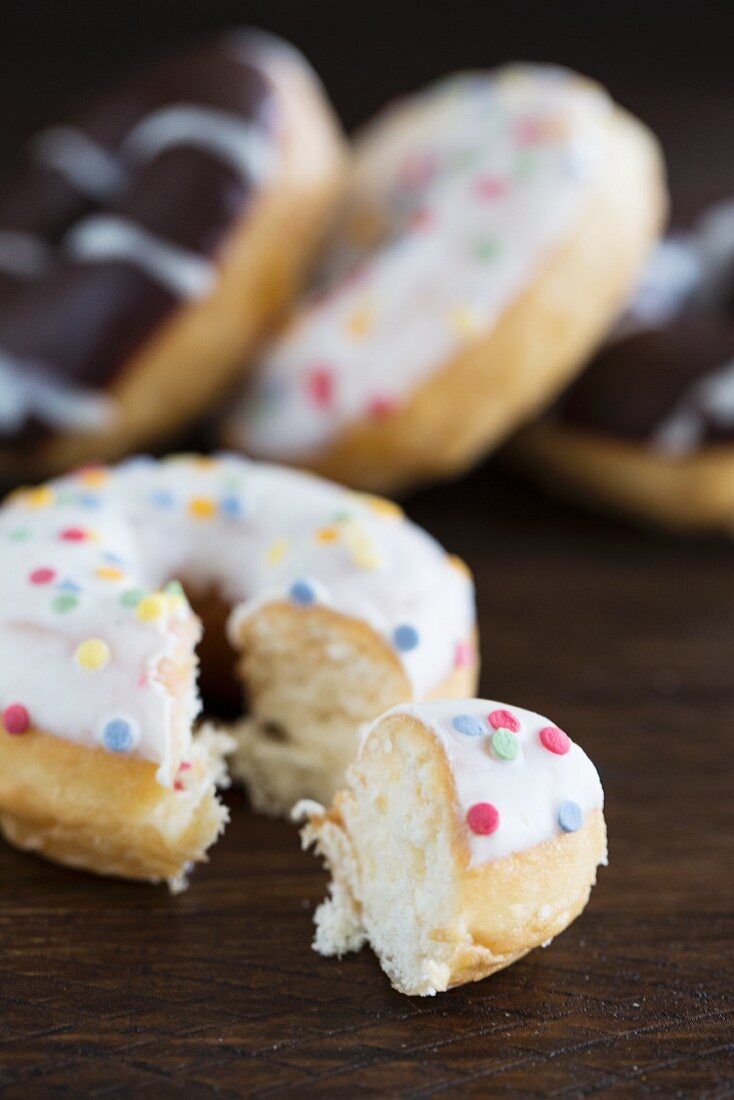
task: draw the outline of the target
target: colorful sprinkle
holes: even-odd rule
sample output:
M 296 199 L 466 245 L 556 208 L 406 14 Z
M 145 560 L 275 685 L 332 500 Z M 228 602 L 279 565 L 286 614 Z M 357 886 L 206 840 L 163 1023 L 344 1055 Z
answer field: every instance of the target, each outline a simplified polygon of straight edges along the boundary
M 53 490 L 47 486 L 39 486 L 39 487 L 28 490 L 23 497 L 25 503 L 31 508 L 38 509 L 49 507 L 54 503 L 56 498 Z
M 56 596 L 53 600 L 51 606 L 52 610 L 56 613 L 65 613 L 75 608 L 79 602 L 78 598 L 74 595 L 65 593 Z
M 8 533 L 8 537 L 11 541 L 15 541 L 19 542 L 28 540 L 32 534 L 31 530 L 27 528 L 17 528 Z
M 92 493 L 81 493 L 77 499 L 78 503 L 83 507 L 89 509 L 97 509 L 101 508 L 103 503 L 102 499 L 99 495 Z
M 505 729 L 515 733 L 520 732 L 520 721 L 510 712 L 503 709 L 499 709 L 492 712 L 489 716 L 489 721 L 494 730 Z
M 81 586 L 76 582 L 70 578 L 65 578 L 64 580 L 60 581 L 56 587 L 62 591 L 72 593 L 79 593 L 81 590 Z
M 568 833 L 578 831 L 581 827 L 583 823 L 583 812 L 580 806 L 576 801 L 568 800 L 563 802 L 559 808 L 558 815 L 558 822 L 563 831 Z
M 393 631 L 393 641 L 395 648 L 402 652 L 408 652 L 416 648 L 419 643 L 419 635 L 417 630 L 411 624 L 401 624 Z
M 99 579 L 113 581 L 119 581 L 125 579 L 125 572 L 118 567 L 109 565 L 111 566 L 102 566 L 97 568 L 96 575 Z
M 329 526 L 318 529 L 315 535 L 316 540 L 324 545 L 338 541 L 340 536 L 339 531 L 333 526 Z
M 167 510 L 173 508 L 177 502 L 174 495 L 170 490 L 157 490 L 152 493 L 150 497 L 152 503 L 156 506 Z
M 475 656 L 473 643 L 469 641 L 462 641 L 456 644 L 454 661 L 454 665 L 456 669 L 465 668 L 470 668 L 474 663 Z
M 120 601 L 123 606 L 133 608 L 137 607 L 147 594 L 146 590 L 139 588 L 133 588 L 123 592 L 120 597 Z
M 74 655 L 76 663 L 81 667 L 90 671 L 98 671 L 105 668 L 111 657 L 111 651 L 107 643 L 98 638 L 92 638 L 84 641 L 77 648 Z
M 2 714 L 2 719 L 5 729 L 8 734 L 18 735 L 26 732 L 30 729 L 31 723 L 29 712 L 23 704 L 15 703 L 5 708 Z
M 503 760 L 510 761 L 514 760 L 518 756 L 519 750 L 519 744 L 515 734 L 508 729 L 500 728 L 495 731 L 492 737 L 492 749 L 496 756 Z
M 464 735 L 476 737 L 481 737 L 487 732 L 484 724 L 481 719 L 469 714 L 461 714 L 455 716 L 452 720 L 452 726 L 458 732 Z
M 233 495 L 229 495 L 222 498 L 219 505 L 222 513 L 230 519 L 240 518 L 245 512 L 245 508 L 243 502 L 239 497 Z
M 289 542 L 285 539 L 281 538 L 274 541 L 269 548 L 267 552 L 267 560 L 270 565 L 277 565 L 285 558 L 289 550 Z
M 473 337 L 481 333 L 483 327 L 481 319 L 473 309 L 464 305 L 458 305 L 449 310 L 448 323 L 453 332 L 458 336 L 464 338 L 468 338 Z
M 499 811 L 491 803 L 482 802 L 472 805 L 467 814 L 466 819 L 470 829 L 477 835 L 491 835 L 498 829 L 500 821 Z
M 98 488 L 105 484 L 109 479 L 109 472 L 104 466 L 90 466 L 81 468 L 77 472 L 77 476 L 83 485 L 89 488 Z
M 404 518 L 404 513 L 402 508 L 391 500 L 380 496 L 367 493 L 355 493 L 354 496 L 363 504 L 367 506 L 370 510 L 383 517 L 396 520 Z
M 81 542 L 86 540 L 88 536 L 84 529 L 77 527 L 72 527 L 64 529 L 60 533 L 59 538 L 64 541 L 73 542 Z
M 371 398 L 368 405 L 368 415 L 374 419 L 379 420 L 386 419 L 395 413 L 398 407 L 398 403 L 396 399 L 385 395 L 379 395 Z
M 56 570 L 46 567 L 42 567 L 34 570 L 29 574 L 29 580 L 32 585 L 45 585 L 50 583 L 56 578 Z
M 314 367 L 306 377 L 306 389 L 311 400 L 318 408 L 325 409 L 332 407 L 334 399 L 334 378 L 332 373 L 327 367 Z
M 210 498 L 206 497 L 194 497 L 189 503 L 188 510 L 190 515 L 194 518 L 200 520 L 208 520 L 212 518 L 216 515 L 217 507 L 216 502 Z
M 472 249 L 474 258 L 482 262 L 494 259 L 498 254 L 500 250 L 500 245 L 497 238 L 490 236 L 484 236 L 475 241 Z
M 557 755 L 564 755 L 568 753 L 571 747 L 571 743 L 570 739 L 566 733 L 557 727 L 549 726 L 540 731 L 540 740 L 544 747 L 549 751 Z
M 130 719 L 121 717 L 116 717 L 106 722 L 102 731 L 102 740 L 105 747 L 110 751 L 118 753 L 129 752 L 135 745 L 138 733 L 137 724 Z
M 167 608 L 167 603 L 165 597 L 159 593 L 155 593 L 144 597 L 137 605 L 136 612 L 137 618 L 144 622 L 153 622 L 159 620 L 165 615 Z
M 311 584 L 304 580 L 298 580 L 291 585 L 289 591 L 290 598 L 297 604 L 303 606 L 308 606 L 313 604 L 316 599 L 316 594 L 314 589 Z
M 475 191 L 477 198 L 484 201 L 493 200 L 502 196 L 507 192 L 507 182 L 496 177 L 488 176 L 484 176 L 477 180 L 475 187 Z
M 363 306 L 356 309 L 347 320 L 346 327 L 348 334 L 353 338 L 357 340 L 365 339 L 369 335 L 374 323 L 374 312 L 372 308 L 368 306 Z

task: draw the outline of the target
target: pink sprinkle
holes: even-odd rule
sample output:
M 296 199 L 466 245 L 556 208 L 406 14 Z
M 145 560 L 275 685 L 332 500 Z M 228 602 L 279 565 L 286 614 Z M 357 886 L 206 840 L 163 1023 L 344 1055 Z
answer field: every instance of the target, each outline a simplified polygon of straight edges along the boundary
M 310 397 L 314 404 L 321 408 L 326 409 L 332 406 L 334 395 L 334 380 L 331 371 L 324 367 L 316 367 L 309 374 L 306 381 L 307 389 Z
M 466 820 L 471 830 L 478 835 L 490 835 L 496 831 L 499 826 L 500 820 L 499 811 L 491 803 L 481 802 L 475 804 L 469 809 Z
M 31 725 L 29 711 L 21 704 L 16 703 L 10 705 L 3 711 L 2 718 L 7 733 L 12 734 L 21 734 L 27 732 Z
M 148 676 L 147 672 L 143 672 L 140 676 L 138 680 L 138 687 L 142 688 L 146 687 L 148 682 Z
M 520 732 L 520 722 L 510 711 L 499 709 L 492 712 L 489 716 L 489 722 L 495 730 L 502 728 L 507 729 L 514 733 Z
M 414 230 L 423 230 L 428 228 L 434 223 L 434 216 L 428 207 L 422 207 L 415 211 L 410 220 L 410 227 Z
M 506 182 L 495 177 L 485 176 L 476 181 L 475 188 L 477 197 L 482 200 L 492 200 L 500 197 L 506 192 L 507 188 Z
M 403 162 L 399 172 L 399 186 L 409 190 L 413 190 L 425 187 L 429 182 L 436 170 L 436 164 L 434 159 L 427 155 L 409 154 Z
M 44 567 L 33 570 L 30 574 L 29 579 L 30 583 L 36 585 L 44 585 L 53 581 L 56 576 L 56 571 L 53 569 Z
M 60 538 L 65 541 L 77 542 L 84 541 L 86 537 L 86 532 L 80 528 L 67 528 L 60 533 Z
M 549 726 L 540 731 L 540 738 L 541 742 L 546 749 L 551 752 L 558 755 L 564 755 L 568 753 L 571 747 L 571 743 L 570 739 L 566 733 L 557 727 Z
M 184 791 L 184 785 L 182 781 L 177 779 L 174 783 L 174 790 L 179 791 Z
M 192 766 L 190 762 L 182 762 L 179 767 L 179 771 L 185 771 L 190 770 Z
M 517 127 L 516 135 L 519 142 L 526 145 L 534 144 L 543 140 L 544 134 L 544 124 L 541 118 L 526 117 L 520 121 Z
M 376 419 L 384 419 L 394 412 L 397 404 L 394 399 L 383 396 L 376 396 L 369 402 L 369 414 Z
M 474 647 L 470 641 L 462 641 L 457 644 L 455 652 L 455 668 L 464 668 L 471 667 L 474 662 Z

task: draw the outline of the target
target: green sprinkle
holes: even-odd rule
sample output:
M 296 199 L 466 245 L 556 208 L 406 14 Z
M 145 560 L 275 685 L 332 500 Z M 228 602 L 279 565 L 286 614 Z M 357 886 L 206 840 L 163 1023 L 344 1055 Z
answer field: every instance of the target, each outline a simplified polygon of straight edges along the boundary
M 519 745 L 516 737 L 510 730 L 503 728 L 496 730 L 492 738 L 492 748 L 495 754 L 501 759 L 510 761 L 515 759 L 519 751 Z
M 27 528 L 19 528 L 10 532 L 8 536 L 11 541 L 25 541 L 31 537 L 31 531 Z
M 514 166 L 514 172 L 517 178 L 528 178 L 535 174 L 537 167 L 537 159 L 528 153 L 519 153 L 516 158 Z
M 122 593 L 120 600 L 123 606 L 132 608 L 136 607 L 147 595 L 146 590 L 139 588 L 134 589 L 129 589 Z
M 185 593 L 182 585 L 180 581 L 173 579 L 166 584 L 164 590 L 166 593 L 177 596 L 185 597 Z
M 476 258 L 481 261 L 489 260 L 494 258 L 500 250 L 499 242 L 493 237 L 488 236 L 479 239 L 475 244 L 473 252 Z
M 51 605 L 54 612 L 60 613 L 64 613 L 71 610 L 77 606 L 79 602 L 78 598 L 74 595 L 70 594 L 60 594 L 54 598 Z

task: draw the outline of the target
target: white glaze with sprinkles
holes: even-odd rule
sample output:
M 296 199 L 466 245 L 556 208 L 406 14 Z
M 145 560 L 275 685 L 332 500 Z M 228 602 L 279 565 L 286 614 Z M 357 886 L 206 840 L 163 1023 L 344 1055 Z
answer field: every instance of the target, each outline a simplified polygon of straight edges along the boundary
M 458 800 L 457 811 L 470 847 L 472 867 L 530 849 L 571 829 L 562 827 L 560 817 L 570 826 L 572 811 L 563 809 L 571 803 L 579 808 L 582 822 L 588 813 L 603 806 L 603 792 L 596 768 L 579 746 L 561 737 L 561 745 L 568 750 L 560 754 L 547 748 L 541 739 L 541 731 L 557 728 L 541 715 L 507 704 L 481 699 L 457 700 L 430 700 L 396 707 L 387 714 L 408 714 L 417 719 L 437 737 L 444 749 L 454 778 Z M 466 821 L 472 806 L 490 803 L 499 812 L 499 823 L 491 835 L 477 835 Z M 503 729 L 502 738 L 509 739 L 516 756 L 507 760 L 493 748 L 493 735 Z M 458 718 L 471 719 L 470 728 L 476 723 L 476 732 L 461 733 L 453 723 Z M 383 720 L 384 716 L 367 731 L 366 737 Z
M 531 283 L 550 254 L 571 234 L 604 167 L 606 130 L 612 103 L 600 88 L 560 68 L 516 65 L 493 74 L 461 74 L 386 110 L 358 142 L 351 196 L 313 294 L 265 356 L 231 428 L 236 440 L 259 457 L 297 459 L 319 451 L 357 420 L 379 417 L 406 402 L 417 387 L 471 343 L 489 333 L 514 299 Z
M 429 535 L 405 520 L 397 507 L 303 474 L 224 455 L 211 460 L 187 455 L 164 460 L 133 459 L 113 469 L 91 468 L 12 496 L 0 511 L 0 712 L 20 703 L 38 728 L 86 745 L 110 744 L 103 734 L 110 721 L 121 717 L 127 725 L 128 749 L 159 764 L 159 780 L 170 784 L 188 748 L 190 733 L 173 731 L 169 698 L 154 674 L 161 660 L 173 653 L 176 639 L 193 614 L 181 594 L 160 589 L 178 577 L 194 591 L 216 587 L 234 608 L 232 623 L 269 599 L 292 599 L 295 603 L 324 602 L 346 615 L 368 622 L 396 647 L 417 698 L 435 688 L 450 674 L 474 628 L 473 592 L 470 579 Z M 103 643 L 101 668 L 99 645 L 75 658 L 79 646 L 90 639 Z

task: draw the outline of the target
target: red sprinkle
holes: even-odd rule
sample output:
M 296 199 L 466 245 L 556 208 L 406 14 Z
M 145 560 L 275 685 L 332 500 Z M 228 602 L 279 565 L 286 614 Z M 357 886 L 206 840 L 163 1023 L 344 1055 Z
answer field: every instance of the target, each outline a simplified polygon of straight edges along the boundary
M 174 781 L 174 790 L 179 791 L 184 791 L 184 785 L 182 781 L 178 779 Z
M 36 585 L 44 585 L 53 581 L 56 576 L 56 572 L 54 569 L 42 567 L 34 570 L 30 573 L 29 578 L 30 583 Z
M 185 771 L 190 770 L 192 766 L 190 762 L 184 761 L 179 765 L 179 771 Z
M 506 192 L 506 183 L 502 180 L 495 177 L 486 176 L 481 178 L 476 182 L 475 187 L 477 197 L 483 200 L 490 200 L 501 197 Z
M 334 380 L 330 371 L 323 367 L 316 367 L 309 374 L 307 380 L 307 390 L 312 401 L 319 407 L 325 409 L 332 406 L 334 395 Z
M 520 732 L 520 722 L 510 711 L 499 709 L 492 712 L 489 716 L 489 721 L 492 727 L 496 730 L 502 728 L 507 729 L 514 733 Z
M 540 731 L 540 738 L 541 742 L 546 749 L 551 752 L 558 755 L 564 755 L 568 753 L 571 747 L 571 741 L 567 734 L 557 727 L 549 726 Z
M 389 416 L 395 411 L 396 403 L 393 399 L 387 397 L 376 396 L 371 401 L 369 405 L 369 414 L 376 419 L 383 419 Z
M 63 530 L 60 534 L 60 538 L 65 541 L 79 542 L 86 540 L 86 532 L 80 528 L 72 528 L 74 527 Z
M 470 828 L 475 834 L 482 835 L 489 835 L 495 832 L 499 826 L 500 820 L 499 811 L 490 803 L 483 802 L 474 804 L 468 811 L 466 819 Z
M 27 732 L 31 725 L 29 712 L 23 704 L 16 703 L 10 705 L 3 711 L 2 718 L 7 733 L 12 734 L 21 734 Z
M 471 667 L 474 662 L 474 648 L 471 642 L 464 641 L 457 643 L 455 653 L 455 668 L 466 668 Z

